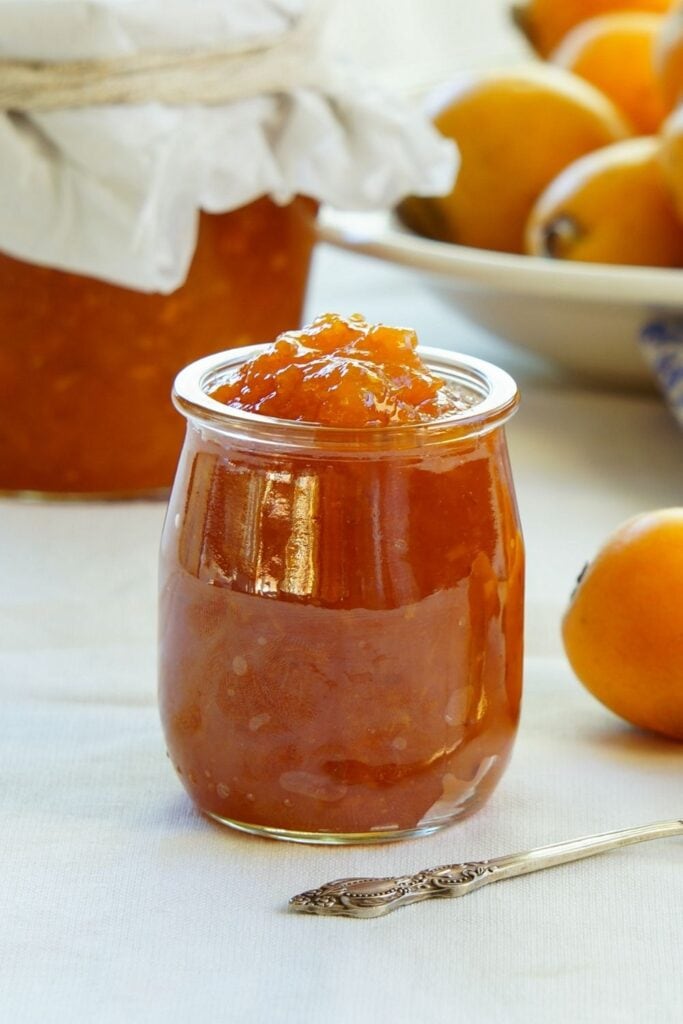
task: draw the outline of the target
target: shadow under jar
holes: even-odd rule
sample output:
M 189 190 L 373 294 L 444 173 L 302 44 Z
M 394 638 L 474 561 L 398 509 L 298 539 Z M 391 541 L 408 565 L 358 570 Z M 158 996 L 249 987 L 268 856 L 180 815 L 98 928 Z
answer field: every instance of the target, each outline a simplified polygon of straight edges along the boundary
M 169 295 L 143 293 L 84 276 L 23 262 L 0 253 L 0 492 L 82 497 L 141 497 L 169 493 L 182 439 L 182 425 L 167 397 L 179 369 L 209 351 L 265 341 L 300 321 L 315 235 L 316 202 L 301 196 L 282 207 L 265 197 L 223 214 L 201 214 L 196 250 L 185 283 Z
M 240 830 L 298 841 L 328 843 L 385 841 L 429 833 L 482 806 L 505 769 L 516 731 L 521 693 L 523 612 L 523 547 L 503 427 L 519 401 L 514 381 L 501 370 L 480 361 L 433 348 L 419 352 L 431 370 L 472 397 L 472 406 L 462 413 L 425 423 L 372 428 L 335 428 L 273 419 L 225 406 L 209 396 L 254 349 L 217 354 L 187 367 L 177 378 L 173 400 L 189 423 L 162 537 L 160 607 L 160 709 L 169 755 L 190 797 L 205 814 Z

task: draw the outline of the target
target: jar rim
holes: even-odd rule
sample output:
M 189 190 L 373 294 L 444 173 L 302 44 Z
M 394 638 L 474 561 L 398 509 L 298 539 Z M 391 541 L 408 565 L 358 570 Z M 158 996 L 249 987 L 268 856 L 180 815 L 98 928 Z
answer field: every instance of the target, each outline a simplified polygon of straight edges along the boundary
M 417 423 L 403 423 L 372 427 L 331 426 L 266 416 L 219 402 L 210 395 L 242 363 L 266 349 L 268 345 L 258 344 L 217 352 L 188 364 L 176 375 L 171 398 L 178 411 L 189 421 L 220 434 L 250 438 L 268 444 L 278 443 L 286 446 L 345 449 L 390 449 L 412 447 L 480 436 L 500 427 L 513 415 L 519 403 L 519 392 L 515 381 L 507 372 L 494 364 L 470 355 L 440 348 L 419 345 L 417 351 L 429 370 L 476 393 L 480 398 L 470 407 L 435 419 Z

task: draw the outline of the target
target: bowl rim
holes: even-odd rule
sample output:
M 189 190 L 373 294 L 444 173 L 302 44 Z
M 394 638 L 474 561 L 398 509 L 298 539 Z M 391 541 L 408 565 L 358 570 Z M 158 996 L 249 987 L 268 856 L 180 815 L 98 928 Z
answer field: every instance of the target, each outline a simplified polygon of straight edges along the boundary
M 447 278 L 464 286 L 523 295 L 600 301 L 612 304 L 683 306 L 683 269 L 625 266 L 558 261 L 547 258 L 504 253 L 437 241 L 419 236 L 405 227 L 392 211 L 358 212 L 339 211 L 326 206 L 321 209 L 318 220 L 318 238 L 335 246 Z

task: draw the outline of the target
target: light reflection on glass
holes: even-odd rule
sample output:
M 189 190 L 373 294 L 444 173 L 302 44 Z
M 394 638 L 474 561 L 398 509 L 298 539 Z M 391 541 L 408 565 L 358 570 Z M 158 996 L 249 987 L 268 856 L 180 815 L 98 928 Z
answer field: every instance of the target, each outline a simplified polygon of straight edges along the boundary
M 290 521 L 291 533 L 285 549 L 285 564 L 281 589 L 285 592 L 301 596 L 311 596 L 315 591 L 317 582 L 316 575 L 318 560 L 318 546 L 319 536 L 318 515 L 320 477 L 316 474 L 304 474 L 295 478 L 291 502 Z

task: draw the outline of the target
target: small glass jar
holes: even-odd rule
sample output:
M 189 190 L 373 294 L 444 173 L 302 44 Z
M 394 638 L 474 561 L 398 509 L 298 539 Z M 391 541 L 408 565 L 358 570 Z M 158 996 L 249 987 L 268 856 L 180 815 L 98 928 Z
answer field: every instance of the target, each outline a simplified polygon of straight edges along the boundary
M 334 843 L 386 841 L 430 833 L 481 807 L 502 775 L 516 734 L 521 692 L 523 613 L 523 547 L 503 427 L 519 401 L 515 384 L 506 373 L 482 361 L 436 349 L 419 350 L 430 369 L 473 397 L 468 411 L 428 423 L 359 429 L 324 427 L 263 417 L 217 403 L 210 395 L 254 349 L 203 358 L 177 377 L 173 401 L 187 419 L 187 432 L 163 532 L 160 591 L 160 708 L 169 756 L 190 796 L 204 814 L 243 831 L 303 842 Z
M 0 253 L 0 492 L 83 497 L 140 497 L 169 493 L 182 439 L 182 425 L 167 398 L 174 378 L 182 367 L 210 351 L 267 340 L 300 321 L 315 235 L 316 202 L 301 196 L 282 208 L 265 196 L 239 209 L 218 215 L 202 214 L 194 257 L 185 283 L 170 295 L 146 294 L 84 276 L 22 262 Z

